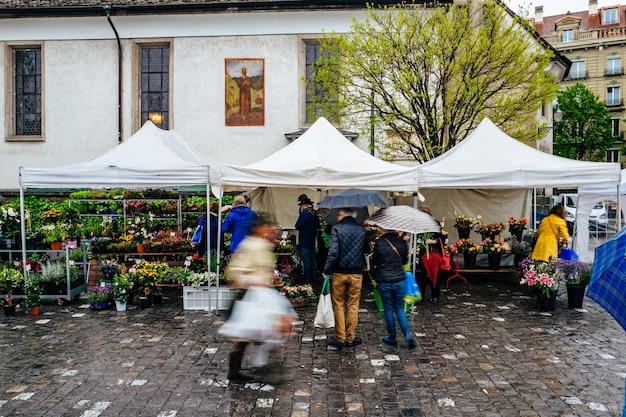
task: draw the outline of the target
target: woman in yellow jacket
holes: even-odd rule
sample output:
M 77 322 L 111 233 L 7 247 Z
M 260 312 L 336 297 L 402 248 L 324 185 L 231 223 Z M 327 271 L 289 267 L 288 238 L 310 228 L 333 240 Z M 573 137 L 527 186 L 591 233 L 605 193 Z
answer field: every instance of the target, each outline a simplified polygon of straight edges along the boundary
M 538 231 L 538 237 L 531 258 L 548 262 L 550 258 L 557 259 L 562 242 L 567 243 L 569 236 L 567 226 L 565 219 L 567 214 L 564 206 L 559 204 L 554 206 L 550 211 L 548 216 L 541 221 Z

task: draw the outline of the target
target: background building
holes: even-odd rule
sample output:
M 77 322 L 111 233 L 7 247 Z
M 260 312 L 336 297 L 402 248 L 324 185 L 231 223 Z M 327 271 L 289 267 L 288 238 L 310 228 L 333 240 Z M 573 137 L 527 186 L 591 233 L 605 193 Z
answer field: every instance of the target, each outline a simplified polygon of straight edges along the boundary
M 536 7 L 532 23 L 539 34 L 557 50 L 571 60 L 572 64 L 569 74 L 562 82 L 563 89 L 577 83 L 582 83 L 606 104 L 611 116 L 615 145 L 607 151 L 606 161 L 624 163 L 624 156 L 620 150 L 624 145 L 625 114 L 624 99 L 625 78 L 623 61 L 626 50 L 626 6 L 617 5 L 599 8 L 596 0 L 589 0 L 589 10 L 553 16 L 543 16 L 543 6 Z

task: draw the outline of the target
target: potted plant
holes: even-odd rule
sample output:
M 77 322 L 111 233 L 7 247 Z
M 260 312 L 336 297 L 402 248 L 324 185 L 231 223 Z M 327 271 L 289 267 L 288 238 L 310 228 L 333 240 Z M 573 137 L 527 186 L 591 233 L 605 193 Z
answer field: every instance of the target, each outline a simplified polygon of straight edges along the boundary
M 510 216 L 508 221 L 509 227 L 509 231 L 518 241 L 522 240 L 523 233 L 528 223 L 528 218 L 524 217 L 517 219 L 513 216 Z
M 4 266 L 0 271 L 0 290 L 5 296 L 2 302 L 5 316 L 10 316 L 15 315 L 15 305 L 13 304 L 12 295 L 14 290 L 20 287 L 23 283 L 23 276 L 20 270 L 9 266 Z
M 512 236 L 504 240 L 508 243 L 510 248 L 511 252 L 514 256 L 514 265 L 517 269 L 520 263 L 523 259 L 527 257 L 530 251 L 529 243 L 527 239 L 517 240 L 516 236 Z
M 568 260 L 560 259 L 557 262 L 562 272 L 566 285 L 568 297 L 568 308 L 582 308 L 586 286 L 589 284 L 591 273 L 592 265 L 577 259 Z
M 481 242 L 481 249 L 483 253 L 488 255 L 489 267 L 495 269 L 499 268 L 501 263 L 501 255 L 510 249 L 508 243 L 494 240 L 488 237 Z
M 457 230 L 459 234 L 459 239 L 465 239 L 469 238 L 472 227 L 478 223 L 478 219 L 469 217 L 464 215 L 457 215 L 455 211 L 455 224 L 454 226 Z
M 126 273 L 116 274 L 113 278 L 113 298 L 116 303 L 116 311 L 125 311 L 134 283 L 129 273 L 125 272 Z
M 286 285 L 281 288 L 281 294 L 290 300 L 290 301 L 294 307 L 302 307 L 307 305 L 309 299 L 315 297 L 315 295 L 311 286 L 312 285 L 308 285 L 286 286 Z
M 67 271 L 66 262 L 59 260 L 48 260 L 41 264 L 41 279 L 40 284 L 45 287 L 45 293 L 61 293 L 66 290 L 67 276 Z
M 461 239 L 454 244 L 456 246 L 459 253 L 463 254 L 464 262 L 464 267 L 467 269 L 476 269 L 476 261 L 477 255 L 480 250 L 480 244 L 473 242 L 471 238 L 465 238 Z
M 522 269 L 522 278 L 519 284 L 526 285 L 533 290 L 537 290 L 539 294 L 539 300 L 542 311 L 554 311 L 556 303 L 556 295 L 560 279 L 562 278 L 562 273 L 556 259 L 552 259 L 548 262 L 540 261 L 533 259 L 529 257 L 522 261 L 520 265 Z
M 43 243 L 49 244 L 52 250 L 62 250 L 62 243 L 67 237 L 64 229 L 59 223 L 54 225 L 50 225 L 43 227 L 41 231 L 43 235 Z
M 19 239 L 20 233 L 20 220 L 19 211 L 11 204 L 0 206 L 0 235 L 2 238 L 2 242 L 8 249 L 17 248 L 17 244 L 16 239 Z
M 121 266 L 116 260 L 104 259 L 99 262 L 98 266 L 98 270 L 100 271 L 103 281 L 110 282 L 114 282 L 115 278 L 120 274 L 121 270 Z
M 92 309 L 103 309 L 108 308 L 113 300 L 113 284 L 101 284 L 101 285 L 89 287 L 87 291 L 87 299 L 89 304 Z
M 41 301 L 41 296 L 40 275 L 38 274 L 31 274 L 30 278 L 24 287 L 25 299 L 20 303 L 28 312 L 28 314 L 34 316 L 39 315 L 40 311 Z

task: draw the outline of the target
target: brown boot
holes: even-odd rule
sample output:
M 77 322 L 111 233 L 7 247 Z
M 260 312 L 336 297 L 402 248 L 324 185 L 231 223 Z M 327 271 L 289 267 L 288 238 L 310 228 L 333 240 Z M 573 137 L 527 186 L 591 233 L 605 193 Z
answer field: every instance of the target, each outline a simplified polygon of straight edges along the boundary
M 254 379 L 254 377 L 241 371 L 241 367 L 243 356 L 243 352 L 231 352 L 229 356 L 229 362 L 228 379 L 233 382 L 245 382 L 250 381 Z

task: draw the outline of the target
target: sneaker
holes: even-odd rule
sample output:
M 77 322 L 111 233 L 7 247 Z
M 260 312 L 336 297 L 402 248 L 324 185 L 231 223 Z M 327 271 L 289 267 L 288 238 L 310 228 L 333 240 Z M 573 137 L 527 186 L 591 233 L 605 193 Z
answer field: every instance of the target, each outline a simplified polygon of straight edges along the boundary
M 359 337 L 355 337 L 352 341 L 348 342 L 345 343 L 345 347 L 353 347 L 362 344 L 362 339 Z
M 344 346 L 344 343 L 338 342 L 337 340 L 333 339 L 327 342 L 327 349 L 330 350 L 337 351 L 341 350 Z
M 412 338 L 407 341 L 408 343 L 409 349 L 412 349 L 417 347 L 417 343 L 415 339 Z
M 395 346 L 397 346 L 397 340 L 395 339 L 393 339 L 388 336 L 383 338 L 383 342 L 388 345 Z

